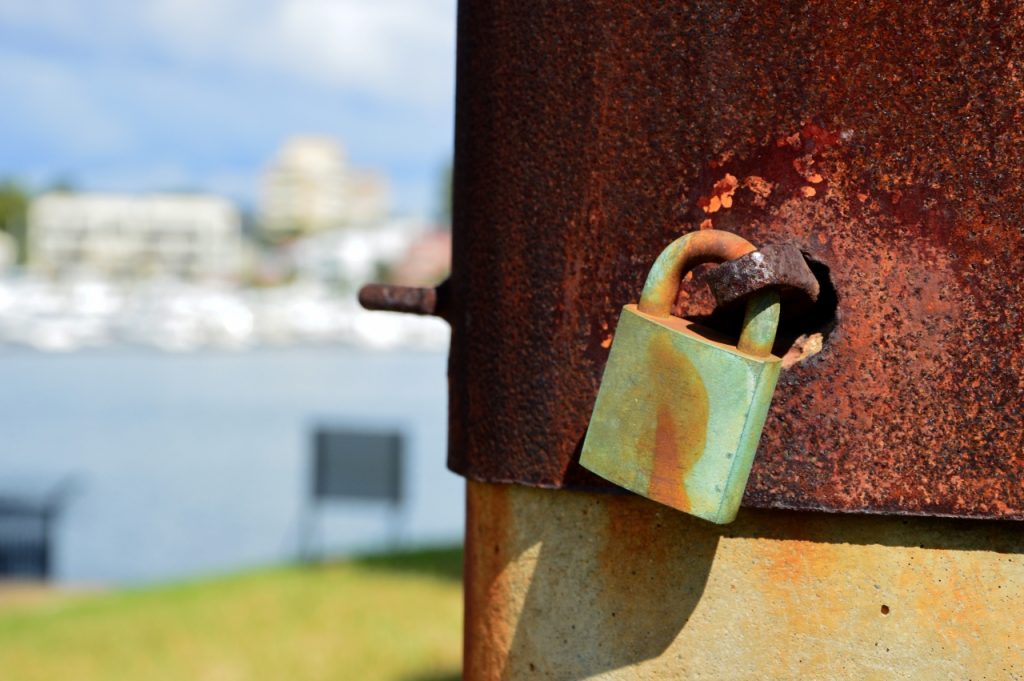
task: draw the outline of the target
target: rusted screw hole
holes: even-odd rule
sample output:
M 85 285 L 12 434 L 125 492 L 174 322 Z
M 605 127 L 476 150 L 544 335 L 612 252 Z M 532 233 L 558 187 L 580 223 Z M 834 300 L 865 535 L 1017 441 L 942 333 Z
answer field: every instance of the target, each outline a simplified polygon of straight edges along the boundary
M 820 290 L 818 299 L 812 306 L 789 311 L 783 308 L 774 352 L 783 358 L 783 367 L 787 368 L 816 354 L 824 348 L 831 333 L 836 325 L 838 306 L 838 294 L 831 279 L 829 266 L 810 257 L 805 253 L 805 258 L 809 267 L 819 283 Z
M 887 615 L 890 613 L 890 609 L 888 605 L 882 603 L 881 608 L 881 612 L 883 615 Z

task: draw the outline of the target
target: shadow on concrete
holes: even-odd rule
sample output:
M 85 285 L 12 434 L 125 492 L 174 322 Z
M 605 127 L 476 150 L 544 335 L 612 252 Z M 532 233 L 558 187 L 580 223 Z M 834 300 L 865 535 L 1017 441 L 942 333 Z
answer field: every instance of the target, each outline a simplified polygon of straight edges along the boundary
M 506 669 L 510 679 L 545 673 L 545 678 L 582 679 L 660 656 L 683 630 L 701 599 L 719 541 L 718 527 L 648 501 L 626 496 L 609 496 L 607 505 L 595 502 L 593 497 L 572 494 L 576 502 L 551 504 L 546 520 L 534 526 L 535 532 L 520 537 L 515 555 L 540 542 L 535 569 L 513 637 Z M 558 669 L 546 668 L 554 659 L 566 663 Z M 529 659 L 540 650 L 545 661 Z
M 872 545 L 952 551 L 986 551 L 1008 554 L 1024 554 L 1024 537 L 1020 522 L 913 516 L 888 516 L 869 514 L 841 514 L 833 513 L 751 509 L 743 508 L 734 524 L 719 527 L 720 535 L 725 538 L 736 537 L 781 540 L 812 541 L 822 543 Z

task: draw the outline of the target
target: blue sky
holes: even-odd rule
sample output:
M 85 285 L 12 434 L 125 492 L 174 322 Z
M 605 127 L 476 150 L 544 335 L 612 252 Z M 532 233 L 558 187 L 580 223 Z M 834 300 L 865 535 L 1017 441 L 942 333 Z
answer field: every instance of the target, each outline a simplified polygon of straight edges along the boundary
M 440 171 L 450 162 L 453 126 L 455 0 L 70 0 L 0 0 L 0 172 L 0 176 L 16 176 L 38 187 L 65 177 L 80 187 L 124 191 L 198 189 L 226 194 L 248 205 L 254 199 L 259 173 L 284 139 L 293 134 L 327 134 L 342 140 L 354 165 L 384 172 L 391 180 L 399 213 L 430 215 L 438 208 Z

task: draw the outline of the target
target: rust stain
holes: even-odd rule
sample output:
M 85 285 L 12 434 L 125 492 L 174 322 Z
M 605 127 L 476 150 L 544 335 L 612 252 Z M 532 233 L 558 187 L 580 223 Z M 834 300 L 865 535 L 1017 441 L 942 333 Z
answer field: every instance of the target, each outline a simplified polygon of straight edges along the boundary
M 727 209 L 732 207 L 733 203 L 733 197 L 739 185 L 736 177 L 728 173 L 715 183 L 710 194 L 698 200 L 698 205 L 708 214 L 717 212 L 721 209 Z M 726 162 L 722 160 L 719 165 Z
M 696 459 L 688 460 L 686 453 L 681 453 L 677 441 L 678 435 L 672 417 L 671 408 L 666 405 L 659 405 L 657 414 L 653 465 L 648 490 L 649 497 L 683 511 L 690 510 L 690 503 L 684 484 L 686 473 Z
M 464 557 L 465 591 L 464 616 L 464 663 L 467 678 L 483 678 L 476 675 L 479 670 L 501 670 L 506 661 L 495 653 L 508 648 L 514 636 L 514 623 L 510 623 L 503 612 L 511 598 L 513 586 L 502 577 L 504 569 L 516 557 L 508 487 L 471 482 L 467 485 L 466 504 L 467 519 Z
M 781 137 L 776 140 L 776 147 L 790 147 L 794 149 L 799 149 L 801 145 L 802 141 L 800 133 L 793 133 L 793 134 L 785 137 Z
M 743 187 L 750 190 L 754 196 L 753 200 L 754 204 L 761 207 L 765 206 L 773 190 L 773 184 L 761 177 L 756 175 L 750 175 L 745 178 L 742 184 Z
M 622 496 L 596 506 L 593 521 L 602 530 L 596 535 L 603 541 L 597 557 L 606 580 L 618 583 L 629 582 L 629 577 L 623 574 L 624 568 L 629 572 L 634 572 L 642 564 L 669 565 L 671 557 L 664 541 L 656 541 L 657 535 L 664 532 L 666 521 L 664 515 L 659 508 L 648 500 L 633 496 Z
M 987 581 L 986 576 L 978 573 L 977 565 L 970 563 L 959 564 L 954 561 L 943 561 L 934 580 L 921 581 L 917 573 L 908 570 L 900 575 L 894 590 L 911 595 L 903 608 L 917 613 L 929 613 L 934 628 L 948 644 L 955 644 L 959 641 L 981 641 L 983 637 L 979 623 L 978 610 L 986 608 L 986 592 L 977 586 Z M 935 561 L 935 557 L 927 555 L 925 551 L 919 550 L 921 554 L 915 560 L 920 563 Z
M 734 151 L 728 151 L 723 153 L 719 158 L 713 159 L 708 162 L 708 167 L 713 169 L 721 167 L 730 160 L 734 155 Z
M 655 431 L 652 435 L 654 456 L 647 495 L 652 499 L 684 511 L 689 510 L 691 504 L 683 482 L 704 451 L 706 444 L 709 408 L 707 391 L 696 369 L 688 358 L 674 350 L 669 338 L 664 335 L 656 335 L 649 346 L 647 364 L 650 375 L 670 375 L 678 378 L 670 384 L 673 392 L 656 396 L 657 404 L 651 406 L 657 409 Z
M 600 629 L 623 650 L 660 652 L 669 643 L 677 629 L 666 626 L 664 640 L 659 645 L 649 624 L 678 622 L 686 611 L 687 603 L 692 608 L 699 598 L 706 575 L 700 568 L 711 564 L 718 541 L 717 527 L 637 496 L 602 498 L 591 516 L 598 543 L 596 555 L 600 607 L 593 611 L 600 613 Z

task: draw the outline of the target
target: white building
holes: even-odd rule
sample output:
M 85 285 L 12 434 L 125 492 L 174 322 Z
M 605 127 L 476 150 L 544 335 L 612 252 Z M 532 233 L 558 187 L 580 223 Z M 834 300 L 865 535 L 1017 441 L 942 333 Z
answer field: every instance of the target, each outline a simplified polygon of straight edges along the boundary
M 14 238 L 8 232 L 0 232 L 0 273 L 6 270 L 14 265 L 17 259 L 17 244 Z
M 355 226 L 366 226 L 382 222 L 389 214 L 390 194 L 386 181 L 379 176 L 354 170 L 349 166 L 342 147 L 333 139 L 324 137 L 297 137 L 286 141 L 264 173 L 260 194 L 260 226 L 269 237 L 277 237 L 316 233 Z
M 29 264 L 37 270 L 58 275 L 80 271 L 117 278 L 134 278 L 152 276 L 170 276 L 188 279 L 228 278 L 237 274 L 242 255 L 241 222 L 237 208 L 226 199 L 211 196 L 175 194 L 131 195 L 91 193 L 49 193 L 36 198 L 30 206 L 28 218 Z
M 315 234 L 295 240 L 289 249 L 296 274 L 300 280 L 318 281 L 349 288 L 356 288 L 364 283 L 377 280 L 382 276 L 381 268 L 386 268 L 399 261 L 408 250 L 428 229 L 428 224 L 415 220 L 405 219 L 388 221 L 369 227 L 355 227 Z

